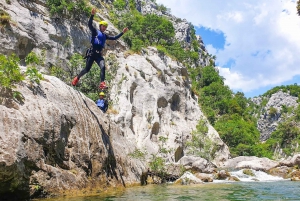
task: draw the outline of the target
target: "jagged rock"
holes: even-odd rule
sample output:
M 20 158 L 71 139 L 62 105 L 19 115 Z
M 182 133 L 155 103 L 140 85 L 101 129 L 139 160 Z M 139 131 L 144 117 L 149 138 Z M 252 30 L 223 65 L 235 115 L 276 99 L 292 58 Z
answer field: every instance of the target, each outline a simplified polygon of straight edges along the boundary
M 190 156 L 185 156 L 179 160 L 179 163 L 187 169 L 192 169 L 200 172 L 204 172 L 208 165 L 208 161 L 200 157 Z
M 230 176 L 228 179 L 228 181 L 240 181 L 240 179 L 238 177 L 234 176 Z
M 201 179 L 197 178 L 196 176 L 189 172 L 185 172 L 179 179 L 175 181 L 175 184 L 187 185 L 192 184 L 199 184 L 203 183 Z
M 266 106 L 261 109 L 262 112 L 259 118 L 257 123 L 257 127 L 261 134 L 260 136 L 260 140 L 263 141 L 267 140 L 274 131 L 275 131 L 277 127 L 279 122 L 283 121 L 282 114 L 281 110 L 283 105 L 289 107 L 297 107 L 298 105 L 297 100 L 299 99 L 296 97 L 292 96 L 288 93 L 282 92 L 281 90 L 271 95 L 273 96 L 269 97 L 271 98 L 266 97 L 264 97 L 268 99 Z M 261 104 L 264 98 L 262 97 L 257 97 L 252 99 L 253 102 L 258 105 L 262 105 Z M 270 108 L 275 108 L 276 112 L 275 114 L 270 114 L 269 112 Z
M 250 176 L 254 176 L 255 175 L 251 169 L 244 169 L 243 172 L 243 174 L 249 175 Z
M 200 181 L 207 182 L 213 182 L 213 175 L 211 174 L 200 173 L 196 173 L 195 176 L 200 179 L 202 180 Z
M 298 170 L 294 170 L 290 175 L 291 181 L 300 181 L 300 171 Z
M 119 113 L 110 115 L 117 124 L 121 125 L 126 137 L 135 140 L 138 148 L 147 150 L 151 154 L 157 154 L 161 148 L 172 151 L 161 153 L 162 157 L 167 158 L 167 162 L 173 163 L 176 162 L 188 152 L 186 146 L 182 146 L 189 140 L 191 140 L 191 134 L 200 119 L 207 121 L 200 109 L 196 100 L 192 97 L 186 68 L 179 63 L 166 56 L 159 56 L 156 48 L 152 47 L 143 50 L 143 55 L 133 54 L 126 57 L 121 53 L 116 56 L 119 66 L 115 80 L 111 89 L 111 97 L 113 97 L 114 109 Z M 208 130 L 208 136 L 217 147 L 216 156 L 213 161 L 216 165 L 229 157 L 229 152 L 228 148 L 223 142 L 213 127 L 207 122 Z M 160 139 L 166 139 L 164 142 Z
M 226 179 L 231 177 L 230 173 L 228 171 L 224 170 L 220 170 L 220 171 L 214 174 L 215 175 L 215 179 L 222 180 L 226 180 Z
M 281 166 L 279 167 L 272 168 L 267 172 L 271 175 L 281 177 L 285 179 L 289 178 L 290 176 L 291 171 L 292 173 L 292 168 L 290 167 L 285 166 Z
M 293 157 L 290 157 L 282 161 L 280 161 L 280 165 L 282 166 L 293 167 L 295 166 L 300 167 L 300 154 L 296 154 L 298 155 L 294 155 Z
M 145 168 L 140 162 L 132 159 L 128 160 L 127 154 L 134 150 L 134 142 L 126 139 L 117 125 L 109 120 L 97 107 L 95 103 L 79 92 L 66 85 L 56 77 L 46 76 L 39 87 L 24 83 L 17 88 L 24 99 L 19 102 L 5 94 L 1 94 L 1 98 L 9 99 L 13 103 L 11 107 L 0 104 L 0 181 L 0 195 L 7 195 L 12 194 L 16 196 L 29 197 L 30 186 L 36 189 L 43 189 L 41 196 L 58 194 L 63 190 L 85 189 L 92 185 L 95 189 L 109 185 L 113 186 L 140 181 L 137 177 Z M 35 89 L 39 93 L 34 93 Z M 38 192 L 30 191 L 34 194 Z
M 253 156 L 241 156 L 231 159 L 228 160 L 224 163 L 220 167 L 228 169 L 247 169 L 260 170 L 265 172 L 272 168 L 277 167 L 279 164 L 279 162 L 274 161 L 267 158 L 260 158 Z

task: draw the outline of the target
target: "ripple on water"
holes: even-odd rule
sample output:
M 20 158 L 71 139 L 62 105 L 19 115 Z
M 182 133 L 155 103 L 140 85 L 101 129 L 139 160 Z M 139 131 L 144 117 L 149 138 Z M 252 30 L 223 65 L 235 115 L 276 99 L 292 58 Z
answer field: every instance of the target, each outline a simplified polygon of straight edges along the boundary
M 300 200 L 300 182 L 282 181 L 277 181 L 275 182 L 242 182 L 220 183 L 207 183 L 199 185 L 189 185 L 185 186 L 177 185 L 152 185 L 128 188 L 122 193 L 118 192 L 117 194 L 113 192 L 105 195 L 90 197 L 52 199 L 56 201 L 107 201 L 188 201 L 192 200 L 197 201 L 215 201 L 213 200 L 220 201 L 267 200 L 273 201 L 278 200 Z

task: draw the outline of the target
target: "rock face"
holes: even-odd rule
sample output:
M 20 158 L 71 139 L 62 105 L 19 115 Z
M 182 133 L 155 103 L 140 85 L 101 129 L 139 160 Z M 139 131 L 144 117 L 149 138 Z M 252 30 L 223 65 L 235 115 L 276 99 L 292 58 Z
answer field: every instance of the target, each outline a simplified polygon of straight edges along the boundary
M 126 137 L 135 140 L 138 148 L 143 150 L 145 147 L 150 154 L 160 153 L 163 149 L 168 151 L 160 154 L 165 158 L 167 158 L 167 162 L 176 162 L 187 153 L 186 142 L 191 139 L 191 132 L 194 130 L 200 119 L 206 120 L 197 103 L 196 97 L 193 97 L 190 91 L 190 84 L 187 69 L 179 63 L 170 59 L 169 57 L 163 55 L 159 55 L 155 48 L 149 47 L 143 51 L 141 55 L 134 54 L 125 58 L 122 52 L 116 57 L 119 64 L 118 72 L 110 94 L 113 97 L 114 107 L 118 113 L 111 118 L 122 127 Z M 217 146 L 217 151 L 215 161 L 217 163 L 228 158 L 229 154 L 228 148 L 222 141 L 214 128 L 207 123 L 209 129 L 208 136 Z
M 261 110 L 261 114 L 259 118 L 257 123 L 257 127 L 261 134 L 260 136 L 260 140 L 263 141 L 267 140 L 270 136 L 276 129 L 279 122 L 284 121 L 284 119 L 282 113 L 282 108 L 285 107 L 289 107 L 296 108 L 298 105 L 297 100 L 299 99 L 296 97 L 292 96 L 288 93 L 283 92 L 281 91 L 277 91 L 279 92 L 272 94 L 271 98 L 267 98 L 267 103 Z M 257 98 L 253 98 L 252 101 L 256 104 L 260 106 L 264 98 L 263 97 L 259 97 Z M 271 107 L 272 109 L 274 111 L 271 111 Z
M 31 189 L 31 195 L 36 196 L 40 194 L 52 195 L 68 189 L 83 189 L 92 186 L 96 188 L 108 186 L 126 185 L 139 180 L 138 176 L 145 167 L 142 163 L 128 158 L 127 154 L 134 148 L 136 142 L 127 140 L 123 135 L 118 125 L 110 121 L 108 117 L 102 113 L 92 101 L 79 92 L 66 85 L 55 77 L 46 76 L 39 87 L 31 87 L 25 83 L 17 89 L 25 99 L 20 102 L 16 102 L 1 92 L 1 99 L 10 100 L 10 104 L 0 105 L 0 180 L 0 194 L 19 196 L 27 198 Z

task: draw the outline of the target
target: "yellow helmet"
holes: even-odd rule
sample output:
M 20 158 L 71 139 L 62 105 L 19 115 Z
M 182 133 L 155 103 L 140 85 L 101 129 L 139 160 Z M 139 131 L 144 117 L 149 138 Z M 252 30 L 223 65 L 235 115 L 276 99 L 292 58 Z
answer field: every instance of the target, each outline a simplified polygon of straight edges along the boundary
M 100 92 L 99 95 L 100 96 L 105 96 L 105 93 L 104 92 Z
M 106 27 L 108 26 L 108 23 L 105 21 L 100 21 L 99 25 L 102 25 Z

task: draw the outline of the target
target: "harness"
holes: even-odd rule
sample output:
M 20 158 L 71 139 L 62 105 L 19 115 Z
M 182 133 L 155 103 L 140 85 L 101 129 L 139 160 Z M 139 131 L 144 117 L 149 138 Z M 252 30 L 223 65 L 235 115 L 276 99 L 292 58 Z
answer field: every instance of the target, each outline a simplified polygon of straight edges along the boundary
M 84 59 L 88 58 L 89 57 L 96 56 L 97 57 L 101 57 L 102 55 L 102 49 L 101 51 L 93 49 L 93 46 L 91 46 L 91 47 L 87 49 L 85 54 Z
M 84 59 L 86 59 L 86 58 L 94 56 L 95 57 L 101 57 L 102 55 L 102 49 L 105 47 L 101 47 L 100 44 L 105 44 L 106 36 L 102 33 L 101 33 L 103 37 L 102 39 L 100 38 L 99 37 L 100 33 L 98 32 L 99 33 L 95 36 L 91 38 L 91 44 L 92 44 L 90 48 L 86 50 L 86 53 Z M 97 49 L 95 48 L 92 46 L 99 46 Z M 99 48 L 101 48 L 101 50 L 98 49 Z

